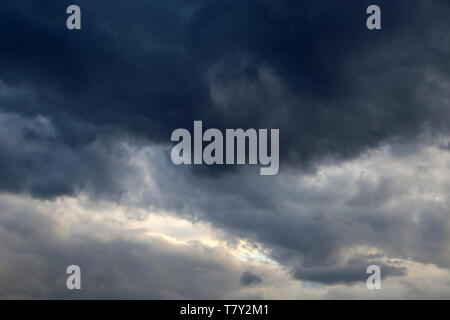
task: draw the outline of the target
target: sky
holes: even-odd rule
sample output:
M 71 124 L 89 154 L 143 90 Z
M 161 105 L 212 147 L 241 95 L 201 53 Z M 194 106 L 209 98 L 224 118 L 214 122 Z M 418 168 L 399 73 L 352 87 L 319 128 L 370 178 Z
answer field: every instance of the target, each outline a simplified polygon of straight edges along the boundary
M 446 0 L 309 1 L 299 0 L 149 0 L 107 1 L 17 0 L 0 2 L 0 299 L 450 299 L 450 19 L 450 2 Z M 277 175 L 261 176 L 253 165 L 174 165 L 171 160 L 171 133 L 178 128 L 192 129 L 194 120 L 203 121 L 204 128 L 280 129 L 280 169 Z M 66 267 L 75 264 L 81 268 L 82 290 L 66 289 Z M 73 3 L 81 8 L 81 30 L 66 29 L 66 8 Z M 382 30 L 368 30 L 366 8 L 375 3 L 381 8 Z M 375 264 L 381 268 L 381 290 L 368 290 L 366 267 Z

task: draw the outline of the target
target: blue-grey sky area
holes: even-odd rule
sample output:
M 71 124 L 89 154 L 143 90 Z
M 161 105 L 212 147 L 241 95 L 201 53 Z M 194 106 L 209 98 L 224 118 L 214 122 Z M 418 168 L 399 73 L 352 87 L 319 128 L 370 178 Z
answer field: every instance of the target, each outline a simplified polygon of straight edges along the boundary
M 0 2 L 0 298 L 219 298 L 318 298 L 450 298 L 450 28 L 450 2 L 446 0 L 344 0 L 340 1 L 268 0 L 149 0 L 105 1 L 17 0 Z M 171 133 L 178 128 L 192 129 L 194 120 L 202 120 L 204 128 L 280 129 L 280 173 L 263 177 L 253 165 L 177 166 L 171 162 Z M 82 290 L 67 291 L 65 268 L 73 263 L 82 269 Z M 382 290 L 366 289 L 366 268 L 373 263 L 382 268 Z M 81 30 L 66 29 L 66 8 L 73 3 L 81 8 Z M 366 8 L 375 3 L 381 8 L 381 30 L 366 29 Z

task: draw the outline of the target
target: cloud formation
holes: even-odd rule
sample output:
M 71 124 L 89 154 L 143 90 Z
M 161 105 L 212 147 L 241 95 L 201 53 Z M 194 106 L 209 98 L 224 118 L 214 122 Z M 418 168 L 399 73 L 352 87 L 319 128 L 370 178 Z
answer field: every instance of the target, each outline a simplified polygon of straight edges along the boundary
M 87 271 L 88 287 L 83 297 L 177 298 L 230 297 L 281 297 L 280 286 L 294 288 L 290 297 L 298 297 L 299 282 L 314 297 L 360 297 L 367 265 L 375 263 L 382 267 L 384 280 L 393 284 L 387 292 L 388 297 L 449 295 L 448 285 L 437 285 L 438 279 L 447 279 L 450 266 L 448 209 L 450 187 L 449 130 L 450 126 L 449 1 L 442 0 L 377 1 L 383 10 L 383 30 L 375 33 L 365 30 L 365 9 L 370 1 L 245 1 L 205 0 L 150 2 L 134 1 L 75 1 L 82 9 L 82 30 L 70 33 L 64 25 L 66 1 L 18 1 L 0 4 L 0 190 L 2 198 L 0 216 L 1 247 L 0 284 L 2 297 L 69 297 L 63 286 L 65 277 L 53 278 L 74 259 Z M 191 128 L 194 120 L 202 120 L 207 128 L 280 128 L 280 174 L 262 178 L 254 168 L 176 167 L 170 161 L 170 133 L 177 128 Z M 245 240 L 257 261 L 278 266 L 283 271 L 230 262 L 228 251 L 193 242 L 179 246 L 163 238 L 152 239 L 117 228 L 100 233 L 105 226 L 96 222 L 97 214 L 80 221 L 64 214 L 54 217 L 51 213 L 58 201 L 68 198 L 87 197 L 94 206 L 106 203 L 123 208 L 128 219 L 144 219 L 149 211 L 210 225 L 232 247 Z M 78 234 L 62 235 L 57 226 L 78 223 L 85 229 Z M 432 281 L 413 274 L 423 266 Z M 429 291 L 423 290 L 414 281 L 427 282 Z M 20 200 L 14 206 L 9 197 Z
M 83 9 L 83 29 L 78 32 L 70 32 L 59 26 L 66 3 L 62 1 L 51 1 L 40 5 L 25 0 L 2 6 L 0 51 L 2 74 L 1 79 L 7 86 L 0 102 L 3 110 L 24 115 L 41 115 L 56 119 L 55 124 L 65 143 L 87 143 L 86 133 L 70 124 L 74 122 L 86 123 L 98 130 L 110 127 L 140 135 L 152 141 L 167 143 L 172 129 L 192 127 L 193 120 L 203 120 L 209 127 L 226 128 L 282 128 L 281 159 L 287 165 L 313 167 L 325 158 L 347 159 L 394 137 L 415 138 L 426 125 L 437 132 L 448 132 L 449 112 L 448 98 L 449 50 L 445 35 L 449 29 L 448 16 L 448 3 L 444 1 L 382 1 L 384 32 L 368 32 L 363 25 L 366 2 L 329 1 L 319 6 L 309 1 L 200 1 L 152 3 L 114 1 L 109 3 L 78 1 Z M 28 92 L 19 95 L 9 94 L 9 88 Z
M 261 283 L 262 281 L 262 280 L 259 276 L 254 274 L 250 271 L 244 271 L 240 279 L 241 285 L 245 286 L 249 286 Z

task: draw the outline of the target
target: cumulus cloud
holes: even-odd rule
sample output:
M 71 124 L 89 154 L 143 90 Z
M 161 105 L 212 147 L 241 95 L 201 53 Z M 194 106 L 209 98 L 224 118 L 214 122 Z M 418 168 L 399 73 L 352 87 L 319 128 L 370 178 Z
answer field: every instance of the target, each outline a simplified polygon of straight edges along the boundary
M 192 185 L 196 175 L 186 169 L 184 182 L 163 152 L 145 149 L 135 153 L 133 165 L 138 167 L 144 179 L 141 185 L 123 181 L 130 189 L 120 202 L 119 218 L 114 200 L 102 204 L 91 198 L 86 205 L 75 204 L 63 197 L 50 202 L 14 196 L 2 196 L 1 205 L 2 264 L 0 271 L 4 297 L 129 298 L 313 298 L 357 297 L 361 298 L 436 297 L 448 296 L 449 291 L 445 284 L 449 279 L 447 206 L 449 182 L 442 173 L 448 171 L 448 153 L 439 148 L 424 146 L 421 152 L 399 158 L 391 156 L 388 147 L 373 154 L 338 166 L 323 167 L 317 174 L 282 177 L 283 184 L 273 185 L 257 174 L 246 173 L 248 184 L 236 188 L 235 181 Z M 217 237 L 203 236 L 204 231 L 189 232 L 190 227 L 170 221 L 165 227 L 153 220 L 143 224 L 150 209 L 199 223 L 209 222 Z M 69 264 L 79 264 L 83 271 L 84 290 L 78 295 L 66 291 L 64 269 Z M 378 264 L 382 271 L 383 294 L 369 292 L 365 289 L 366 269 L 369 264 Z M 399 183 L 388 193 L 377 194 L 392 174 Z M 245 250 L 233 256 L 232 252 L 239 247 L 239 241 L 246 241 Z M 215 245 L 216 241 L 229 245 L 231 249 Z M 374 203 L 370 200 L 371 193 L 380 201 Z M 419 283 L 426 284 L 425 290 Z
M 229 251 L 219 246 L 214 247 L 197 240 L 187 241 L 171 241 L 168 236 L 163 237 L 159 234 L 147 233 L 148 225 L 136 221 L 120 220 L 117 214 L 107 216 L 97 208 L 95 213 L 82 206 L 79 201 L 64 199 L 51 203 L 43 203 L 20 197 L 2 196 L 0 200 L 0 253 L 1 259 L 0 268 L 0 298 L 21 298 L 34 299 L 63 298 L 74 299 L 85 298 L 109 299 L 113 298 L 144 299 L 192 299 L 221 298 L 239 293 L 239 277 L 246 266 Z M 78 292 L 66 290 L 66 267 L 74 264 L 81 267 L 82 290 Z M 149 220 L 150 228 L 158 220 Z
M 161 153 L 142 150 L 142 156 L 148 157 L 148 173 L 159 191 L 158 195 L 142 193 L 143 204 L 160 206 L 181 216 L 208 221 L 217 227 L 237 236 L 262 245 L 273 259 L 291 269 L 293 276 L 318 282 L 333 283 L 361 281 L 365 275 L 365 268 L 375 261 L 386 270 L 384 276 L 405 274 L 405 269 L 389 263 L 388 259 L 400 259 L 435 264 L 443 268 L 449 267 L 447 246 L 448 234 L 447 212 L 449 183 L 448 178 L 448 153 L 439 149 L 439 142 L 433 145 L 430 141 L 436 137 L 422 137 L 423 141 L 414 153 L 400 155 L 391 152 L 401 146 L 391 145 L 369 153 L 357 159 L 336 165 L 322 166 L 317 173 L 308 175 L 292 172 L 278 175 L 276 179 L 266 179 L 249 169 L 245 174 L 245 179 L 238 175 L 226 176 L 219 180 L 213 178 L 197 180 L 189 170 L 180 173 L 178 167 L 171 166 L 168 160 L 161 160 Z M 160 170 L 165 161 L 167 168 Z

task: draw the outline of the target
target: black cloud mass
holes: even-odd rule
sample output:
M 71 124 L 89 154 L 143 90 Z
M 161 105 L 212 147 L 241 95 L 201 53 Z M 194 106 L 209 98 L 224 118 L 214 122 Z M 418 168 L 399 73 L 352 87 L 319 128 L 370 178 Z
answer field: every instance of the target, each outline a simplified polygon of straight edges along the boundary
M 394 264 L 396 258 L 450 269 L 448 207 L 450 184 L 447 179 L 438 183 L 428 174 L 426 162 L 432 158 L 417 151 L 450 134 L 450 2 L 446 0 L 376 0 L 382 11 L 382 31 L 366 30 L 366 9 L 373 1 L 226 0 L 108 1 L 17 0 L 0 2 L 0 193 L 30 197 L 37 201 L 56 201 L 59 197 L 86 195 L 93 201 L 108 201 L 155 210 L 165 210 L 192 221 L 203 220 L 229 235 L 231 243 L 238 238 L 259 243 L 273 260 L 282 265 L 293 279 L 327 285 L 353 284 L 366 281 L 365 267 L 382 259 L 383 277 L 405 276 L 408 268 Z M 170 133 L 177 128 L 192 128 L 193 120 L 202 120 L 205 126 L 216 128 L 280 128 L 280 174 L 273 177 L 260 177 L 249 168 L 177 167 L 170 162 Z M 321 181 L 319 170 L 323 165 L 342 166 L 374 151 L 391 144 L 388 163 L 377 165 L 377 177 L 364 180 L 362 168 L 356 176 L 333 172 Z M 153 247 L 142 249 L 140 242 L 120 239 L 112 243 L 106 258 L 117 264 L 129 245 L 163 258 L 161 264 L 177 255 L 184 261 L 173 267 L 174 273 L 195 264 L 189 254 L 175 250 L 163 255 Z M 238 286 L 253 288 L 266 284 L 265 275 L 235 268 L 224 273 L 237 279 Z M 152 175 L 153 190 L 147 192 L 140 169 L 130 165 L 140 149 L 150 146 L 155 149 L 144 166 Z M 82 11 L 82 30 L 70 31 L 65 27 L 66 9 L 69 4 L 78 4 Z M 127 291 L 127 297 L 189 297 L 188 284 L 174 292 L 146 294 L 145 287 Z M 398 158 L 416 169 L 412 178 L 389 167 Z M 417 191 L 443 194 L 438 203 L 406 197 Z M 195 253 L 207 268 L 227 268 L 221 260 L 207 261 L 207 253 Z M 33 249 L 64 264 L 60 251 L 51 247 Z M 126 255 L 131 268 L 146 270 L 146 264 Z M 75 247 L 73 254 L 90 265 L 89 253 Z M 202 287 L 191 292 L 191 297 L 209 296 Z M 440 144 L 440 152 L 448 154 L 449 141 Z M 427 189 L 419 189 L 419 181 L 428 181 Z M 107 250 L 103 244 L 94 242 L 98 251 Z M 438 170 L 447 175 L 449 164 Z M 311 183 L 314 176 L 325 184 Z M 360 252 L 369 246 L 377 251 Z M 2 239 L 8 238 L 4 225 Z M 29 296 L 40 296 L 38 289 Z M 219 298 L 226 293 L 215 292 Z

